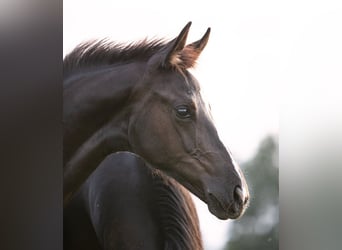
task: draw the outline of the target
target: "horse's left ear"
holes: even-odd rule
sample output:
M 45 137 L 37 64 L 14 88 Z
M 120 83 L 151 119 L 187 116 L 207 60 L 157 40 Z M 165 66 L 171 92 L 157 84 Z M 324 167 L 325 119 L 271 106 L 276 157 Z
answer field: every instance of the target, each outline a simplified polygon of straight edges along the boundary
M 182 30 L 178 36 L 174 39 L 165 45 L 165 47 L 151 58 L 149 64 L 154 68 L 156 66 L 164 68 L 182 68 L 184 69 L 192 67 L 195 65 L 197 59 L 205 47 L 208 41 L 210 33 L 210 29 L 209 27 L 203 37 L 199 40 L 186 46 L 185 46 L 191 23 L 190 21 Z
M 165 56 L 162 62 L 162 66 L 166 66 L 171 65 L 171 66 L 176 65 L 179 63 L 179 56 L 184 47 L 186 43 L 186 41 L 189 31 L 189 30 L 192 23 L 191 21 L 187 23 L 187 24 L 182 30 L 178 36 L 173 40 L 166 45 Z
M 185 26 L 177 37 L 169 42 L 159 51 L 150 59 L 149 64 L 152 68 L 160 67 L 165 68 L 171 68 L 178 64 L 179 58 L 181 52 L 184 48 L 191 24 L 191 22 L 188 22 L 186 26 Z

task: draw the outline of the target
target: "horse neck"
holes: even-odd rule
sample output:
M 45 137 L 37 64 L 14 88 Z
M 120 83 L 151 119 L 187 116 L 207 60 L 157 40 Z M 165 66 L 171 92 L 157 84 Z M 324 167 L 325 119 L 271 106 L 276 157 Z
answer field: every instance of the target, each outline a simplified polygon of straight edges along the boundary
M 144 71 L 144 64 L 133 63 L 109 68 L 95 70 L 92 72 L 77 75 L 65 81 L 64 96 L 64 110 L 63 114 L 64 130 L 64 191 L 65 201 L 73 194 L 89 175 L 108 154 L 119 151 L 131 150 L 127 138 L 127 129 L 129 118 L 129 111 L 133 105 L 130 101 L 130 96 L 133 90 L 140 80 Z
M 64 155 L 66 162 L 78 148 L 83 143 L 92 135 L 102 127 L 103 127 L 110 121 L 123 119 L 126 117 L 119 115 L 129 108 L 129 97 L 133 89 L 141 77 L 142 71 L 141 64 L 134 63 L 115 67 L 95 70 L 87 73 L 77 75 L 65 82 L 64 94 L 63 98 L 64 106 L 63 116 L 64 128 Z

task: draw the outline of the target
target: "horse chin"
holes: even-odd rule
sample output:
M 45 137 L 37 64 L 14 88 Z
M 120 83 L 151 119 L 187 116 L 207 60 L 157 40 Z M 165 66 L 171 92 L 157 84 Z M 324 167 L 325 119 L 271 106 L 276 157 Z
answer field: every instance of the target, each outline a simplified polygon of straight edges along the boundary
M 210 212 L 212 214 L 218 218 L 218 219 L 223 220 L 232 219 L 228 211 L 223 209 L 223 208 L 215 204 L 212 204 L 210 201 L 206 204 L 208 205 L 208 209 Z
M 223 220 L 232 219 L 236 219 L 240 218 L 243 214 L 245 209 L 245 207 L 239 208 L 237 207 L 233 204 L 228 207 L 227 208 L 222 206 L 222 204 L 216 197 L 212 196 L 213 197 L 208 197 L 207 200 L 208 209 L 210 212 L 211 213 L 219 219 Z
M 215 208 L 209 205 L 208 204 L 208 208 L 210 212 L 210 213 L 217 217 L 217 218 L 221 220 L 225 220 L 229 219 L 229 216 L 227 212 L 223 210 L 218 210 Z

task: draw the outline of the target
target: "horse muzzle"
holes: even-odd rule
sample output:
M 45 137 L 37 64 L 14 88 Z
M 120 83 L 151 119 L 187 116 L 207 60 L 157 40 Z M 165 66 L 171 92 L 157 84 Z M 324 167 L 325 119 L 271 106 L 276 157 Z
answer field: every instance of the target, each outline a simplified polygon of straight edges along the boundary
M 225 195 L 218 192 L 213 192 L 208 190 L 206 194 L 206 198 L 209 211 L 218 218 L 222 220 L 231 219 L 236 219 L 242 216 L 248 204 L 249 199 L 248 190 L 245 188 L 238 185 L 235 186 L 231 195 Z

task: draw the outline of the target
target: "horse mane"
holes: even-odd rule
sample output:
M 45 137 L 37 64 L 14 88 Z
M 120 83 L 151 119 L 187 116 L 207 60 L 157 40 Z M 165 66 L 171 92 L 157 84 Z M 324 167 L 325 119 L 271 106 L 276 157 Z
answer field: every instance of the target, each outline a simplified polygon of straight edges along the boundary
M 156 39 L 150 40 L 146 39 L 136 42 L 126 44 L 113 42 L 106 39 L 99 40 L 95 40 L 82 43 L 77 46 L 73 51 L 66 55 L 63 61 L 63 72 L 64 78 L 72 73 L 81 69 L 88 68 L 93 66 L 110 65 L 112 64 L 129 62 L 135 60 L 144 61 L 149 59 L 154 53 L 162 48 L 167 42 L 163 39 Z
M 188 191 L 186 190 L 176 181 L 157 170 L 154 170 L 153 179 L 154 191 L 156 206 L 154 207 L 156 215 L 161 223 L 161 229 L 163 233 L 165 245 L 163 249 L 168 250 L 201 250 L 203 249 L 199 224 L 196 209 Z

